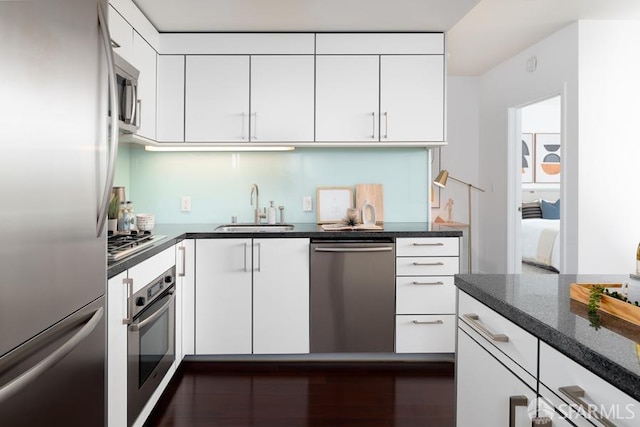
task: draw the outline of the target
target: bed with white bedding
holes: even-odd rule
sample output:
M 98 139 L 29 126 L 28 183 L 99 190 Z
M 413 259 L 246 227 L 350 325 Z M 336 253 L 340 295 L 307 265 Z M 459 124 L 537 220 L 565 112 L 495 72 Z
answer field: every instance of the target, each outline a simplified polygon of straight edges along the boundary
M 557 271 L 559 271 L 560 238 L 558 237 L 560 219 L 554 219 L 529 218 L 531 219 L 522 219 L 521 231 L 522 253 L 522 262 L 532 264 Z

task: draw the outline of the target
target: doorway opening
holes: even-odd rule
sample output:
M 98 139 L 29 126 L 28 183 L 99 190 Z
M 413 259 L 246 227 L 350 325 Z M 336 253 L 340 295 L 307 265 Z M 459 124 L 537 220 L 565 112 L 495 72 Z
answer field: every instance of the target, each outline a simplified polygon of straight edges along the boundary
M 510 273 L 543 274 L 558 274 L 561 270 L 561 219 L 560 214 L 563 147 L 562 146 L 562 99 L 560 94 L 510 110 L 510 139 L 510 180 L 511 184 L 510 201 L 510 223 L 509 238 L 512 249 L 509 264 Z

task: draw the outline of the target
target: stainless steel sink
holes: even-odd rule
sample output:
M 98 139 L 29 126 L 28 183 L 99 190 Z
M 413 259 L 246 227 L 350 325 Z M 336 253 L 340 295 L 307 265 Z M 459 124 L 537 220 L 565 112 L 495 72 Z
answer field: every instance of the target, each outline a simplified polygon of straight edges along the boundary
M 294 225 L 288 224 L 265 224 L 243 223 L 238 223 L 234 224 L 227 224 L 221 225 L 215 228 L 215 231 L 222 232 L 285 232 L 294 230 Z

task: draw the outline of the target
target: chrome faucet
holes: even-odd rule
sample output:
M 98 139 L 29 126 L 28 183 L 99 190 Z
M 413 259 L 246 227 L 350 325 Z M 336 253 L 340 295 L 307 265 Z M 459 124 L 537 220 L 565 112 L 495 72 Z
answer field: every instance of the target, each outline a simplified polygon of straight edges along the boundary
M 256 224 L 260 224 L 262 218 L 267 218 L 266 209 L 262 213 L 259 204 L 259 190 L 257 184 L 251 184 L 251 195 L 250 204 L 253 205 L 253 195 L 255 190 L 255 199 L 254 222 Z

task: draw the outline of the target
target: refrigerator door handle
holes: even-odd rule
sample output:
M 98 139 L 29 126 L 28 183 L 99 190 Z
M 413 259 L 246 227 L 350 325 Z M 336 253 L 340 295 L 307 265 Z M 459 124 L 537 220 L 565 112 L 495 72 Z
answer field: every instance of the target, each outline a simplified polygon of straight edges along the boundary
M 104 308 L 100 307 L 91 314 L 79 320 L 86 322 L 84 326 L 63 344 L 50 354 L 28 370 L 11 381 L 0 387 L 0 404 L 28 385 L 60 361 L 75 348 L 88 336 L 91 334 L 103 317 L 104 312 Z M 76 327 L 79 321 L 76 317 L 72 317 L 68 322 L 64 322 L 53 328 L 50 332 L 42 335 L 27 348 L 32 350 L 38 347 L 40 343 L 47 344 L 50 342 L 51 336 L 73 327 Z M 0 360 L 0 374 L 7 370 L 25 358 L 26 348 L 25 351 L 19 351 L 7 356 L 5 360 Z M 1 368 L 3 364 L 7 369 Z
M 98 238 L 103 236 L 108 207 L 110 201 L 115 173 L 118 145 L 119 130 L 118 126 L 119 108 L 117 94 L 117 86 L 115 70 L 113 50 L 111 46 L 111 38 L 102 7 L 98 4 L 98 13 L 99 21 L 107 63 L 109 82 L 109 95 L 112 107 L 110 125 L 111 132 L 110 139 L 110 143 L 108 147 L 108 156 L 107 171 L 104 190 L 98 209 L 96 234 Z

